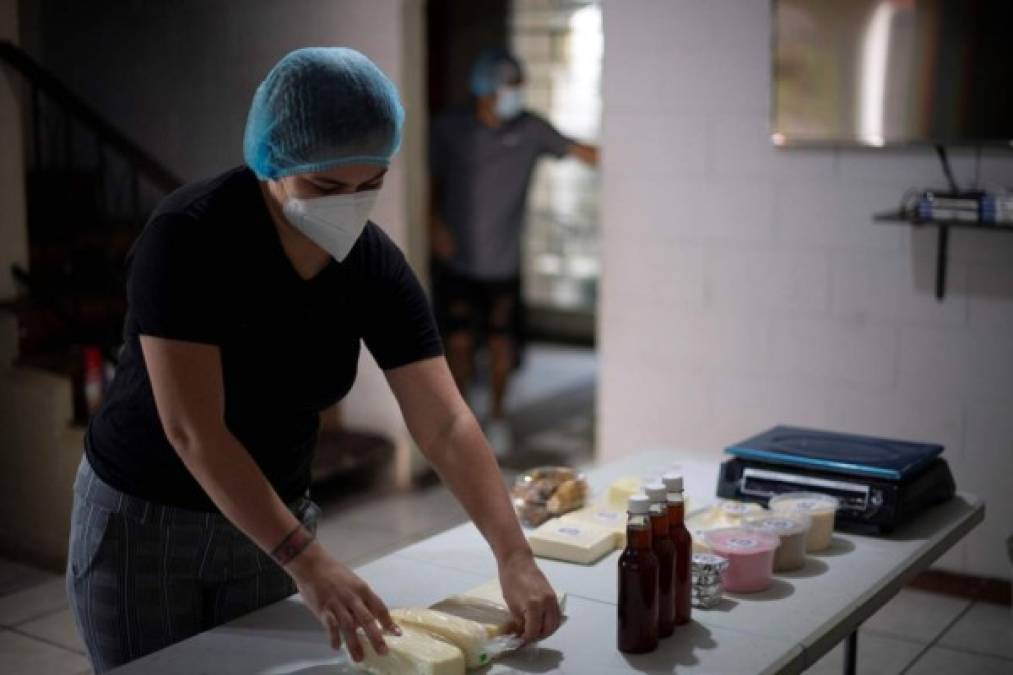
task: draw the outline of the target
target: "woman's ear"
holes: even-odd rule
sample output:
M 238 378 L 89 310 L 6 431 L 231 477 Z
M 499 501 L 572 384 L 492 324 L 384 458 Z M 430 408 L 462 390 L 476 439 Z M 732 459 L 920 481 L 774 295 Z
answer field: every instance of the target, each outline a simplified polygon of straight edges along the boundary
M 286 177 L 275 179 L 271 179 L 267 180 L 269 192 L 279 207 L 282 207 L 289 196 L 289 187 L 286 183 L 287 179 Z

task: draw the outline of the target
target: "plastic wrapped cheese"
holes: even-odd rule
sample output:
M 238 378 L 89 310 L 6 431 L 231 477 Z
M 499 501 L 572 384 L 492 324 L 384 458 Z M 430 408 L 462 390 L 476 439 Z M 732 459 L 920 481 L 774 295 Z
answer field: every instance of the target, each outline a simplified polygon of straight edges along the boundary
M 624 477 L 616 480 L 608 487 L 606 495 L 606 504 L 613 510 L 625 512 L 626 507 L 629 497 L 640 492 L 642 485 L 642 481 L 635 477 Z
M 540 526 L 527 537 L 533 552 L 537 556 L 582 564 L 591 564 L 615 549 L 613 532 L 592 524 L 580 522 L 553 520 Z
M 563 515 L 560 519 L 565 522 L 574 522 L 589 523 L 610 531 L 613 535 L 615 548 L 623 548 L 626 544 L 626 526 L 627 516 L 625 511 L 612 509 L 605 506 L 592 505 Z
M 400 636 L 389 634 L 384 634 L 384 640 L 390 651 L 385 655 L 377 654 L 360 628 L 360 641 L 363 645 L 364 659 L 357 664 L 360 669 L 373 675 L 463 675 L 466 671 L 466 662 L 464 654 L 460 648 L 426 631 L 407 625 L 400 625 L 402 632 Z
M 496 637 L 509 634 L 514 626 L 513 615 L 503 602 L 494 602 L 490 600 L 462 595 L 456 595 L 445 599 L 435 604 L 430 608 L 450 615 L 475 622 L 482 626 L 489 637 Z
M 457 646 L 464 653 L 467 667 L 476 668 L 487 665 L 492 657 L 486 648 L 489 636 L 485 626 L 477 622 L 437 610 L 420 608 L 391 609 L 391 617 L 401 626 L 411 626 L 431 633 Z
M 484 600 L 501 606 L 506 608 L 507 604 L 504 598 L 500 584 L 498 579 L 495 578 L 483 584 L 460 594 L 455 597 L 463 597 Z M 561 609 L 565 609 L 566 597 L 565 593 L 557 592 L 556 596 Z

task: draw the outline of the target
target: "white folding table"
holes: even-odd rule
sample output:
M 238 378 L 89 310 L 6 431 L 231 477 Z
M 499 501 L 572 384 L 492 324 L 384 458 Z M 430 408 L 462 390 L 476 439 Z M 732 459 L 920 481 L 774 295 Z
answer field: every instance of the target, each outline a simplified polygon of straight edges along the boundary
M 985 506 L 973 496 L 958 494 L 953 500 L 933 508 L 890 535 L 874 537 L 835 532 L 833 547 L 823 554 L 811 556 L 802 571 L 778 575 L 771 589 L 757 594 L 727 594 L 719 608 L 693 611 L 693 621 L 665 640 L 654 653 L 628 656 L 616 650 L 617 551 L 588 567 L 543 559 L 538 562 L 556 589 L 567 593 L 566 624 L 548 640 L 502 659 L 486 671 L 492 675 L 503 673 L 797 673 L 809 667 L 841 640 L 848 640 L 846 667 L 854 671 L 857 627 L 983 519 Z M 297 598 L 291 598 L 150 655 L 114 671 L 118 675 L 159 675 L 171 673 L 245 673 L 319 675 L 355 671 L 329 647 L 317 622 Z M 425 606 L 496 577 L 496 563 L 476 528 L 469 523 L 415 543 L 356 570 L 390 606 Z M 613 479 L 625 475 L 643 476 L 678 461 L 678 453 L 660 451 L 633 456 L 586 471 L 593 492 L 600 493 Z M 712 503 L 718 469 L 717 463 L 682 462 L 692 510 Z

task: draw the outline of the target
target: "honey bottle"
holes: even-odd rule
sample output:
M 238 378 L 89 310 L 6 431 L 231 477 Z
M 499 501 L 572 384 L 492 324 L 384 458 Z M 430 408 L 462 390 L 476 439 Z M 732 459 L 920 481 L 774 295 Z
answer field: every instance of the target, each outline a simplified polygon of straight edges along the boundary
M 628 653 L 645 653 L 655 650 L 658 644 L 658 614 L 659 561 L 652 548 L 652 533 L 650 519 L 650 499 L 645 495 L 633 495 L 628 500 L 627 545 L 620 556 L 618 566 L 618 615 L 617 620 L 618 650 Z
M 659 561 L 659 584 L 658 597 L 659 609 L 658 630 L 659 638 L 664 638 L 672 635 L 675 627 L 675 570 L 674 565 L 676 546 L 671 537 L 667 506 L 667 489 L 662 482 L 648 484 L 644 489 L 651 502 L 649 513 L 652 533 L 652 549 Z
M 675 545 L 675 625 L 688 623 L 690 619 L 692 594 L 691 575 L 692 538 L 684 523 L 685 507 L 683 493 L 683 478 L 680 474 L 670 473 L 664 475 L 663 482 L 667 491 L 667 507 L 670 536 Z

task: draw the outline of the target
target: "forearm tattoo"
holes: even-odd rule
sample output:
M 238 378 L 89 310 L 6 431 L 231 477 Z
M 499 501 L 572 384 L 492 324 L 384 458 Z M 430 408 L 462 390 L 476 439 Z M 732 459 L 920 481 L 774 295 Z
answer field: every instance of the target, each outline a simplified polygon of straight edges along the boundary
M 281 541 L 275 549 L 271 551 L 270 555 L 280 566 L 284 566 L 295 558 L 313 542 L 315 535 L 300 524 Z

